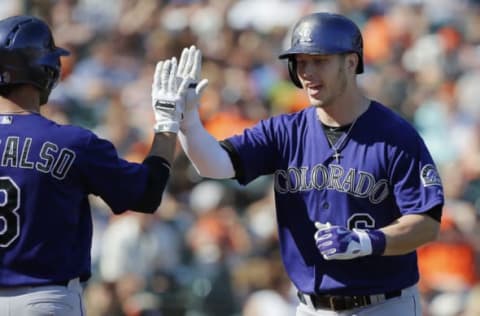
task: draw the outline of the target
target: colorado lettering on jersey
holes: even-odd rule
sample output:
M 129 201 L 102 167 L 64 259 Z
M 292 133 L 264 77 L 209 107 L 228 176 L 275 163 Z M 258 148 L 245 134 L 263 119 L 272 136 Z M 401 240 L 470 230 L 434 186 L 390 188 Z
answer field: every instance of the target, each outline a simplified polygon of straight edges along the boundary
M 9 136 L 4 140 L 0 139 L 0 150 L 1 156 L 0 167 L 8 167 L 30 169 L 34 169 L 40 172 L 49 174 L 56 179 L 61 180 L 65 178 L 73 163 L 76 157 L 75 152 L 67 148 L 59 148 L 59 146 L 49 141 L 43 143 L 37 157 L 31 157 L 35 154 L 31 154 L 31 147 L 33 139 L 29 137 L 23 138 L 22 139 L 18 136 Z
M 387 198 L 390 192 L 388 184 L 388 179 L 377 179 L 370 173 L 351 168 L 346 171 L 342 166 L 333 164 L 326 166 L 322 164 L 318 164 L 311 167 L 290 167 L 286 170 L 276 170 L 274 174 L 274 184 L 276 192 L 283 194 L 315 190 L 334 190 L 346 193 L 359 198 L 368 198 L 371 203 L 378 204 Z

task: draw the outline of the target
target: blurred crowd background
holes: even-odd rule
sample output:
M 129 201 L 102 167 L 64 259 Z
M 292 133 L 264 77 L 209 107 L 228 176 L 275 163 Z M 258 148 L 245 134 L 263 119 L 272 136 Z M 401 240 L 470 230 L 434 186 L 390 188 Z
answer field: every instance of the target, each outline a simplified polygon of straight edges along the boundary
M 42 109 L 43 114 L 59 122 L 76 124 L 92 129 L 100 136 L 113 142 L 123 158 L 140 162 L 148 151 L 152 137 L 153 116 L 150 98 L 153 69 L 157 61 L 179 55 L 182 48 L 195 43 L 204 53 L 203 76 L 210 80 L 202 101 L 201 116 L 206 128 L 220 140 L 269 116 L 299 110 L 308 105 L 305 95 L 289 81 L 286 64 L 276 57 L 288 45 L 290 28 L 302 15 L 318 11 L 338 12 L 350 17 L 360 26 L 364 37 L 365 73 L 357 78 L 368 96 L 384 103 L 412 122 L 424 138 L 440 169 L 445 189 L 446 201 L 439 240 L 418 250 L 424 316 L 480 316 L 479 254 L 480 243 L 480 0 L 342 0 L 335 1 L 275 0 L 0 0 L 0 18 L 24 12 L 44 18 L 52 27 L 57 44 L 70 50 L 72 55 L 63 59 L 62 81 L 53 92 L 49 104 Z M 296 303 L 295 291 L 286 276 L 279 255 L 271 179 L 264 176 L 244 188 L 232 180 L 220 181 L 199 178 L 179 147 L 170 183 L 160 208 L 154 216 L 130 213 L 115 217 L 100 199 L 93 197 L 94 242 L 92 252 L 93 276 L 84 289 L 88 316 L 139 316 L 143 315 L 180 316 L 293 316 Z

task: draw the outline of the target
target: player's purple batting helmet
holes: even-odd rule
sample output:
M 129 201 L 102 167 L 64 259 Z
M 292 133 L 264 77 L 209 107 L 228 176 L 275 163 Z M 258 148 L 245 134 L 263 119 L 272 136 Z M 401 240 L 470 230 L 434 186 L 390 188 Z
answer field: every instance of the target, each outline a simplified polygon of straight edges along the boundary
M 363 73 L 363 41 L 361 33 L 359 29 L 354 22 L 341 15 L 337 14 L 323 12 L 307 15 L 297 22 L 293 29 L 290 48 L 279 55 L 280 59 L 288 58 L 288 65 L 290 77 L 295 85 L 300 88 L 302 87 L 301 83 L 296 73 L 296 65 L 294 55 L 299 54 L 327 54 L 350 53 L 356 53 L 359 57 L 359 62 L 356 69 L 356 73 Z
M 41 92 L 40 98 L 41 104 L 46 103 L 52 89 L 56 84 L 60 75 L 60 56 L 70 55 L 68 51 L 62 48 L 56 47 L 49 26 L 44 22 L 36 17 L 23 15 L 10 17 L 0 21 L 0 86 L 5 86 L 15 84 L 23 84 L 27 83 L 36 86 Z

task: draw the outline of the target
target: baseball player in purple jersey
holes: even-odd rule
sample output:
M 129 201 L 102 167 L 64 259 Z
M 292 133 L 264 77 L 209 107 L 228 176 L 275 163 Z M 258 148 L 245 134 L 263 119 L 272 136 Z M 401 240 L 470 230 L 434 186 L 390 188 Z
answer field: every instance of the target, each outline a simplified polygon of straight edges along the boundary
M 60 125 L 40 115 L 40 106 L 47 102 L 51 90 L 55 85 L 60 75 L 60 56 L 67 55 L 68 51 L 55 46 L 50 29 L 43 21 L 31 16 L 15 16 L 0 21 L 0 260 L 0 316 L 30 315 L 51 315 L 72 316 L 83 315 L 81 283 L 90 278 L 90 256 L 92 237 L 92 224 L 88 194 L 100 195 L 116 215 L 127 210 L 151 213 L 158 208 L 170 171 L 169 167 L 173 157 L 181 111 L 185 97 L 177 92 L 187 90 L 181 85 L 177 87 L 175 59 L 159 63 L 156 68 L 152 92 L 152 104 L 156 120 L 154 140 L 148 157 L 141 163 L 130 163 L 120 158 L 110 142 L 99 138 L 89 130 L 68 125 Z M 183 86 L 189 83 L 185 80 Z
M 425 144 L 411 125 L 387 107 L 364 96 L 356 82 L 356 75 L 363 72 L 362 36 L 356 25 L 344 16 L 326 13 L 316 13 L 302 18 L 293 29 L 291 47 L 279 56 L 288 60 L 288 69 L 292 81 L 308 95 L 311 106 L 296 113 L 276 116 L 262 121 L 242 133 L 218 142 L 202 127 L 197 110 L 198 98 L 208 82 L 204 80 L 188 93 L 185 117 L 180 126 L 179 138 L 183 148 L 201 176 L 213 178 L 234 178 L 244 185 L 262 175 L 273 174 L 278 227 L 282 257 L 287 273 L 298 290 L 299 303 L 296 316 L 341 315 L 398 316 L 421 315 L 420 299 L 416 285 L 419 278 L 417 266 L 416 248 L 435 239 L 438 233 L 444 199 L 441 180 Z M 183 51 L 179 64 L 201 64 L 201 54 L 194 46 Z M 193 78 L 199 79 L 199 66 L 194 66 Z

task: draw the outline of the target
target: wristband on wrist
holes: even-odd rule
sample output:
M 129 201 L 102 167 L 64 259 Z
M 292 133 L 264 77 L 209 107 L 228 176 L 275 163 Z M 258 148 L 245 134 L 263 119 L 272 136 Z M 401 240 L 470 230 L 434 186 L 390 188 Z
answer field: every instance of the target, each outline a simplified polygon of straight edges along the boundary
M 368 230 L 367 232 L 371 241 L 372 253 L 372 255 L 381 255 L 384 253 L 386 246 L 386 237 L 384 233 L 380 230 Z
M 156 122 L 154 126 L 154 132 L 157 133 L 165 132 L 178 133 L 179 129 L 179 123 L 177 122 Z

